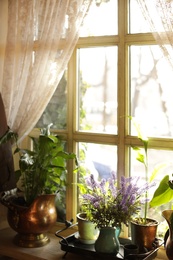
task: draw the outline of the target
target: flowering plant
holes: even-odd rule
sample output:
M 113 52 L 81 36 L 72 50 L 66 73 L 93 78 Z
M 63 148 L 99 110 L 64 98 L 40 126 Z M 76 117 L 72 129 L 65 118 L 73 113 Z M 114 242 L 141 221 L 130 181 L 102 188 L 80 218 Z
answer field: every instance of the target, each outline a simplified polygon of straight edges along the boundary
M 121 175 L 120 186 L 118 188 L 116 176 L 113 172 L 108 180 L 102 179 L 101 181 L 97 181 L 92 174 L 85 178 L 85 183 L 77 185 L 80 187 L 82 203 L 81 208 L 84 213 L 85 211 L 87 215 L 87 219 L 95 223 L 98 228 L 107 227 L 113 227 L 117 226 L 121 227 L 122 222 L 123 223 L 128 226 L 128 222 L 132 220 L 133 215 L 137 214 L 140 210 L 141 203 L 145 203 L 145 200 L 142 200 L 142 196 L 151 186 L 151 184 L 146 183 L 143 185 L 138 186 L 139 181 L 139 177 L 132 177 L 126 178 Z

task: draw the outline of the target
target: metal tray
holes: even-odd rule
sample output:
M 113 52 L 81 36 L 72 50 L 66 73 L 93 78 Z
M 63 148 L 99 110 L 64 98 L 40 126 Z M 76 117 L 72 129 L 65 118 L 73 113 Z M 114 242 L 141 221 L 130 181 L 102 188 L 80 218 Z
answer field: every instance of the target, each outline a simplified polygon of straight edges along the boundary
M 123 245 L 132 243 L 130 239 L 119 238 L 120 244 L 120 250 L 118 254 L 116 255 L 100 254 L 95 251 L 94 246 L 95 245 L 88 245 L 82 244 L 78 238 L 78 232 L 75 233 L 65 238 L 61 236 L 57 235 L 56 236 L 62 239 L 59 242 L 61 246 L 61 250 L 66 252 L 63 258 L 65 258 L 65 257 L 68 252 L 88 257 L 92 259 L 101 259 L 114 260 L 118 259 L 120 260 L 124 259 L 124 254 Z M 154 249 L 146 253 L 133 254 L 129 255 L 127 259 L 138 260 L 142 260 L 140 259 L 147 260 L 151 260 L 155 258 L 157 254 L 157 251 L 159 248 L 163 243 L 162 241 L 161 243 L 157 245 Z

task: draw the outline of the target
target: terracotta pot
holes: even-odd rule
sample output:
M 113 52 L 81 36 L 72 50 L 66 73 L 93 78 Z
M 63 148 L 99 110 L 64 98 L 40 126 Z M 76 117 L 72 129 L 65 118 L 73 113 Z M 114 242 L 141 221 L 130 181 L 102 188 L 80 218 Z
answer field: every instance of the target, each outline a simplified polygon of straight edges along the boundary
M 132 243 L 138 246 L 139 248 L 139 252 L 145 252 L 145 249 L 149 250 L 148 251 L 152 250 L 154 246 L 153 244 L 155 240 L 157 231 L 158 223 L 159 225 L 158 221 L 151 219 L 147 218 L 147 221 L 151 222 L 150 224 L 146 225 L 139 224 L 135 222 L 131 222 L 131 235 Z
M 49 241 L 49 239 L 45 233 L 50 230 L 50 229 L 55 223 L 57 219 L 57 216 L 55 204 L 55 195 L 41 195 L 36 198 L 32 204 L 28 207 L 23 206 L 16 203 L 14 199 L 7 203 L 1 202 L 8 207 L 7 218 L 10 227 L 18 233 L 14 239 L 14 243 L 22 247 L 38 247 L 46 245 Z
M 84 213 L 78 213 L 77 216 L 78 228 L 79 236 L 79 240 L 84 244 L 94 244 L 96 240 L 97 239 L 99 234 L 99 230 L 92 222 L 87 220 L 86 218 L 86 214 Z

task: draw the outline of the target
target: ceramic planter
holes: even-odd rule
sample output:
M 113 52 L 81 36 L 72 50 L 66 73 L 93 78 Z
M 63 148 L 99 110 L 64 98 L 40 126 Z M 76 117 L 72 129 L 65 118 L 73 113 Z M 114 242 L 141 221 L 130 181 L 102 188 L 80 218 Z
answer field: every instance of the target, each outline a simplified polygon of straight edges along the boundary
M 118 237 L 119 235 L 119 228 L 117 233 L 115 227 L 105 227 L 100 229 L 100 233 L 98 238 L 95 243 L 95 248 L 96 252 L 100 253 L 101 254 L 115 255 L 114 256 L 119 252 L 120 245 Z
M 86 218 L 86 214 L 84 213 L 78 213 L 77 216 L 78 228 L 79 236 L 79 240 L 84 244 L 94 244 L 96 240 L 97 239 L 99 234 L 99 230 L 92 222 L 87 220 Z

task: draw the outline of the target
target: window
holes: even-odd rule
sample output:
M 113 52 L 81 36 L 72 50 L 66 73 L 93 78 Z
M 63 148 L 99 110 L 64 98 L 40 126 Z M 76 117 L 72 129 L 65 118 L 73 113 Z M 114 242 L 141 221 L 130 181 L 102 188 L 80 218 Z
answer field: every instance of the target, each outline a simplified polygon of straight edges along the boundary
M 149 161 L 150 172 L 157 163 L 167 162 L 169 166 L 163 170 L 159 178 L 162 178 L 164 173 L 172 173 L 172 168 L 170 162 L 173 155 L 173 144 L 172 140 L 173 132 L 173 93 L 171 89 L 173 78 L 171 71 L 153 37 L 146 22 L 143 18 L 136 0 L 111 0 L 103 1 L 95 0 L 81 29 L 81 36 L 70 60 L 68 68 L 61 81 L 54 96 L 37 125 L 38 127 L 53 121 L 55 130 L 64 136 L 67 141 L 68 151 L 73 151 L 77 153 L 83 170 L 94 173 L 98 176 L 107 178 L 111 171 L 115 171 L 118 177 L 122 175 L 144 175 L 144 168 L 134 157 L 131 146 L 140 144 L 132 125 L 129 121 L 127 115 L 132 115 L 137 119 L 150 138 Z M 66 199 L 66 219 L 75 218 L 78 209 L 77 190 L 74 185 L 68 185 Z M 68 182 L 73 183 L 77 181 L 78 176 L 72 173 L 73 164 L 69 164 Z M 162 207 L 156 211 L 152 211 L 152 218 L 154 214 L 162 222 L 161 213 Z

